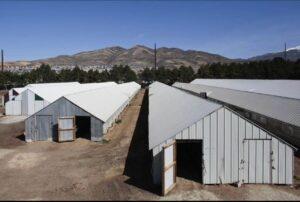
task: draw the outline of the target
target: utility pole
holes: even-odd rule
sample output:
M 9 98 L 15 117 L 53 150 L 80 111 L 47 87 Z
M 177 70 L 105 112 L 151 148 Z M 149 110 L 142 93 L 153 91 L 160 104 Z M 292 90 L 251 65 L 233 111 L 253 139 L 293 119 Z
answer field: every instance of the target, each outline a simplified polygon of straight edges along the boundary
M 154 45 L 154 69 L 157 69 L 157 56 L 156 43 Z
M 1 67 L 2 73 L 4 70 L 4 54 L 2 48 L 1 50 Z
M 286 42 L 285 44 L 284 57 L 285 61 L 287 61 L 287 55 Z

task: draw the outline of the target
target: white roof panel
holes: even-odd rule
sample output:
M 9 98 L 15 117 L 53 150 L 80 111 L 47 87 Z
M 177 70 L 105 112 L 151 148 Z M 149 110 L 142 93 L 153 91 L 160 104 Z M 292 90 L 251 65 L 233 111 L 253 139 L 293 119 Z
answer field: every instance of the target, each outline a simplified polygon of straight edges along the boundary
M 67 99 L 79 107 L 83 109 L 94 116 L 105 122 L 128 100 L 128 96 L 123 92 L 119 90 L 117 84 L 116 86 L 112 86 L 104 88 L 99 88 L 76 93 L 64 96 Z
M 127 83 L 119 84 L 118 87 L 118 89 L 124 93 L 129 97 L 130 97 L 136 93 L 141 87 L 140 85 L 135 82 L 129 82 Z
M 250 92 L 265 94 L 278 96 L 291 98 L 300 99 L 300 80 L 267 80 L 247 79 L 196 79 L 191 82 L 193 84 L 199 84 L 204 85 L 224 88 L 243 91 Z
M 183 91 L 166 85 L 158 82 L 155 82 L 149 86 L 149 114 L 148 118 L 149 124 L 149 149 L 151 149 L 170 138 L 174 136 L 182 130 L 201 119 L 212 112 L 222 107 L 221 105 L 214 103 L 196 96 L 190 94 Z
M 65 85 L 61 85 L 57 86 L 56 85 L 33 87 L 29 87 L 28 89 L 41 97 L 45 100 L 51 103 L 52 102 L 65 95 L 71 94 L 83 91 L 90 90 L 98 88 L 114 86 L 118 85 L 114 82 L 105 82 L 101 83 L 97 83 L 83 84 Z
M 196 93 L 206 92 L 208 97 L 219 101 L 245 109 L 250 111 L 255 112 L 280 121 L 294 125 L 300 127 L 300 100 L 284 97 L 250 92 L 231 89 L 217 87 L 198 84 L 182 83 L 176 82 L 173 86 L 190 91 Z
M 24 87 L 43 87 L 58 86 L 65 86 L 69 85 L 73 86 L 76 85 L 80 85 L 80 83 L 78 82 L 58 82 L 54 83 L 41 83 L 29 84 Z

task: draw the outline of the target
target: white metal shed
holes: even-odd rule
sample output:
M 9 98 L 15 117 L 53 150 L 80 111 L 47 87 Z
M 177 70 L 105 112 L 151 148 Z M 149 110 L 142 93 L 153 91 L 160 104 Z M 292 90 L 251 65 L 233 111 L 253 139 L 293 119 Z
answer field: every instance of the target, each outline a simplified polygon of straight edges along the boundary
M 139 85 L 135 83 L 123 84 L 111 86 L 103 88 L 90 89 L 63 96 L 29 117 L 25 121 L 25 133 L 26 141 L 29 142 L 34 141 L 57 140 L 58 134 L 61 128 L 57 126 L 61 123 L 62 127 L 69 125 L 67 129 L 72 130 L 72 133 L 67 134 L 73 136 L 77 127 L 76 124 L 81 124 L 77 120 L 85 118 L 88 123 L 89 137 L 92 141 L 97 141 L 101 140 L 103 135 L 107 132 L 108 128 L 114 123 L 120 114 L 128 104 L 130 100 L 137 92 Z M 74 121 L 59 121 L 62 119 L 76 120 Z M 120 90 L 120 88 L 127 89 L 126 93 Z M 135 88 L 127 88 L 133 85 Z
M 81 84 L 77 82 L 72 82 L 68 83 L 61 83 L 39 84 L 31 84 L 25 87 L 21 93 L 5 104 L 5 111 L 6 115 L 31 115 L 43 108 L 47 106 L 59 98 L 65 95 L 83 91 L 88 90 L 100 88 L 102 87 L 117 86 L 115 82 L 91 83 L 85 84 Z
M 178 156 L 176 152 L 176 145 L 184 143 L 189 147 L 193 141 L 201 143 L 194 152 L 185 156 L 196 156 L 195 161 L 199 161 L 201 167 L 198 171 L 202 178 L 202 184 L 253 183 L 280 184 L 293 184 L 293 172 L 294 162 L 293 147 L 279 138 L 238 114 L 224 106 L 190 94 L 183 91 L 155 81 L 149 88 L 149 148 L 152 152 L 153 157 L 152 166 L 153 183 L 158 184 L 162 184 L 162 189 L 164 194 L 173 188 L 176 183 L 176 167 Z M 187 164 L 192 164 L 195 162 L 190 162 Z M 198 157 L 195 153 L 199 153 Z

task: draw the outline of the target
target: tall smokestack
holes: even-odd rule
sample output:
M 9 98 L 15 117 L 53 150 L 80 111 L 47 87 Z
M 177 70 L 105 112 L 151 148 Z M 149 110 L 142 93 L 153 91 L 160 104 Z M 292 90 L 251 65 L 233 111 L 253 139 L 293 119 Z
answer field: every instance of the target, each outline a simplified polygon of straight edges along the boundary
M 2 73 L 4 70 L 4 54 L 2 48 L 1 50 L 1 67 Z
M 154 45 L 154 68 L 157 69 L 157 56 L 156 43 Z

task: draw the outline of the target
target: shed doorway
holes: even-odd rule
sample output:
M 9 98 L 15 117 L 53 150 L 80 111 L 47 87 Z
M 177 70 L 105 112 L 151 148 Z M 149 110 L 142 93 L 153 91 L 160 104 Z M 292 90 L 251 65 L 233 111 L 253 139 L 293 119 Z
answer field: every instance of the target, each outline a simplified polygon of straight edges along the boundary
M 82 138 L 86 139 L 91 140 L 91 120 L 89 116 L 76 116 L 75 119 L 77 131 L 76 132 L 76 138 Z
M 202 168 L 203 164 L 202 149 L 202 140 L 177 140 L 177 159 L 176 157 L 177 165 L 177 176 L 183 178 L 197 182 L 201 183 L 203 182 L 202 177 Z

